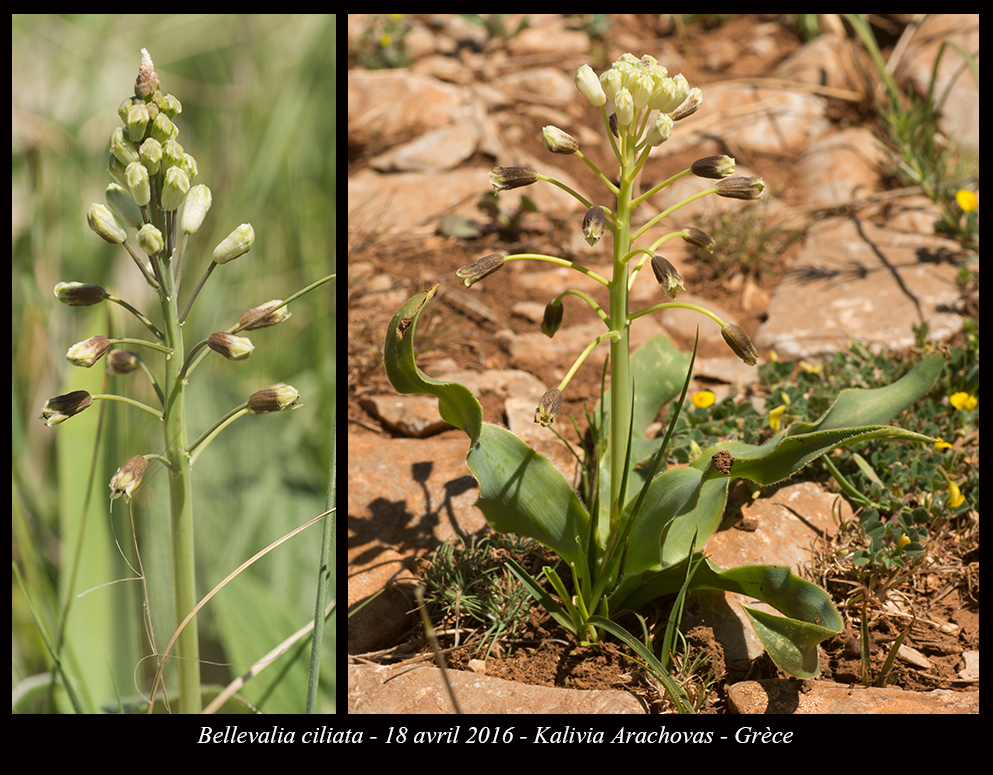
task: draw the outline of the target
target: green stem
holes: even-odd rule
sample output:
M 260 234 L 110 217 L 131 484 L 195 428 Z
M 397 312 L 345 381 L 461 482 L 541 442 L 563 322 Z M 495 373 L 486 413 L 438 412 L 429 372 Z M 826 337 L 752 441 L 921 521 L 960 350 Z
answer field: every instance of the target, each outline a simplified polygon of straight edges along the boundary
M 194 555 L 194 532 L 191 465 L 187 450 L 188 442 L 185 409 L 185 381 L 180 373 L 185 357 L 185 347 L 172 266 L 162 265 L 161 272 L 164 286 L 161 293 L 161 307 L 167 345 L 173 349 L 166 361 L 164 419 L 165 455 L 175 471 L 169 477 L 171 509 L 175 615 L 177 628 L 197 603 Z M 180 713 L 200 713 L 201 707 L 199 649 L 196 619 L 192 619 L 177 640 Z

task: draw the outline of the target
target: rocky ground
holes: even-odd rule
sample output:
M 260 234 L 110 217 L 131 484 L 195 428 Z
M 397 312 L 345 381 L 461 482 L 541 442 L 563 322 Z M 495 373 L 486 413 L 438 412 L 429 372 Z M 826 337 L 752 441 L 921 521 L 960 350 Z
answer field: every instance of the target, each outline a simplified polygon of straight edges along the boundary
M 863 51 L 840 25 L 804 44 L 786 18 L 744 15 L 671 29 L 655 16 L 618 16 L 602 38 L 562 16 L 532 16 L 530 28 L 502 40 L 454 15 L 415 17 L 404 39 L 411 66 L 373 71 L 357 64 L 363 33 L 377 22 L 369 15 L 349 16 L 349 433 L 348 440 L 349 610 L 382 589 L 388 590 L 349 621 L 349 711 L 447 712 L 447 699 L 427 662 L 408 652 L 404 667 L 387 664 L 400 643 L 426 648 L 412 632 L 410 584 L 439 541 L 486 532 L 465 460 L 465 435 L 442 424 L 432 398 L 395 395 L 382 370 L 382 340 L 388 320 L 406 297 L 441 282 L 436 308 L 418 330 L 419 366 L 430 375 L 467 384 L 480 397 L 486 420 L 505 424 L 566 470 L 572 461 L 556 437 L 531 422 L 538 397 L 559 381 L 600 323 L 567 299 L 563 324 L 553 340 L 539 332 L 550 289 L 580 288 L 604 303 L 599 286 L 563 269 L 519 260 L 468 290 L 452 275 L 457 268 L 498 250 L 557 254 L 609 275 L 609 245 L 587 246 L 578 228 L 584 209 L 556 188 L 539 185 L 500 194 L 498 217 L 479 209 L 491 166 L 532 166 L 590 196 L 601 184 L 581 161 L 545 152 L 540 128 L 553 123 L 577 137 L 584 153 L 605 171 L 613 160 L 598 115 L 572 84 L 577 66 L 588 63 L 599 73 L 623 52 L 648 53 L 704 90 L 704 108 L 678 127 L 641 173 L 643 187 L 661 181 L 705 155 L 735 156 L 738 174 L 763 176 L 768 187 L 763 203 L 701 199 L 655 230 L 658 235 L 692 224 L 723 236 L 714 260 L 697 255 L 681 241 L 665 253 L 687 281 L 679 299 L 701 303 L 749 333 L 762 359 L 817 360 L 854 340 L 873 348 L 908 349 L 923 322 L 934 341 L 955 341 L 968 317 L 978 318 L 978 290 L 956 280 L 970 254 L 960 242 L 934 233 L 939 213 L 929 197 L 891 176 L 873 132 L 881 92 Z M 978 712 L 978 592 L 973 606 L 966 585 L 957 585 L 929 610 L 931 646 L 905 654 L 907 682 L 852 697 L 851 632 L 829 646 L 824 677 L 802 684 L 780 676 L 742 632 L 734 599 L 698 596 L 682 622 L 725 677 L 710 709 L 743 712 Z M 480 659 L 446 640 L 460 698 L 476 713 L 525 708 L 529 712 L 643 712 L 664 709 L 657 692 L 622 653 L 576 655 L 537 613 L 523 660 Z M 811 566 L 810 545 L 837 529 L 838 498 L 816 482 L 793 481 L 755 501 L 739 502 L 707 550 L 724 567 L 751 561 Z M 729 352 L 716 325 L 683 309 L 639 319 L 632 329 L 636 342 L 664 332 L 686 350 L 701 326 L 695 385 L 718 393 L 754 391 L 755 374 Z M 901 87 L 924 92 L 939 44 L 949 39 L 978 52 L 978 15 L 928 16 L 901 52 L 895 74 Z M 978 91 L 969 78 L 952 79 L 960 60 L 938 76 L 953 89 L 942 127 L 965 151 L 978 148 Z M 562 414 L 584 431 L 583 413 L 599 396 L 603 354 L 595 351 L 570 384 Z M 708 182 L 689 176 L 645 204 L 644 221 Z M 643 276 L 632 290 L 632 307 L 660 301 L 655 279 Z M 909 20 L 893 18 L 886 53 L 892 53 Z M 536 212 L 520 210 L 522 191 L 534 200 Z

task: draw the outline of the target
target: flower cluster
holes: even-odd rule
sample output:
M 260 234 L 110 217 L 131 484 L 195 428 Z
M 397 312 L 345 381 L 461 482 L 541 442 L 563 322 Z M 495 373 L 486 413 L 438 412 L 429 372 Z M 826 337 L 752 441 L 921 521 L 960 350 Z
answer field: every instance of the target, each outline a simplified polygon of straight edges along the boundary
M 198 162 L 178 143 L 179 131 L 174 119 L 183 111 L 179 99 L 163 92 L 150 55 L 144 48 L 133 95 L 123 101 L 117 111 L 121 124 L 110 134 L 108 171 L 113 180 L 105 191 L 105 203 L 94 203 L 87 212 L 87 224 L 100 238 L 125 248 L 151 287 L 162 297 L 165 324 L 161 329 L 139 311 L 101 286 L 79 282 L 59 282 L 53 291 L 57 299 L 68 306 L 92 306 L 108 300 L 125 308 L 153 333 L 154 341 L 95 336 L 70 346 L 65 356 L 72 365 L 90 368 L 106 355 L 108 372 L 119 376 L 144 368 L 163 406 L 161 411 L 116 395 L 93 395 L 82 390 L 48 399 L 39 418 L 51 427 L 87 409 L 95 399 L 122 400 L 165 420 L 173 405 L 163 398 L 175 388 L 170 379 L 184 383 L 196 362 L 191 356 L 205 347 L 235 362 L 250 357 L 255 347 L 249 339 L 234 332 L 274 326 L 291 317 L 284 301 L 277 299 L 247 310 L 230 330 L 215 332 L 184 355 L 181 327 L 199 291 L 214 268 L 246 254 L 254 245 L 255 233 L 250 223 L 241 224 L 213 249 L 211 263 L 180 316 L 175 300 L 182 275 L 183 256 L 189 236 L 198 232 L 212 204 L 212 193 L 205 184 L 192 185 L 198 174 Z M 259 414 L 299 407 L 297 390 L 286 385 L 255 392 L 240 408 L 244 414 Z M 111 480 L 112 497 L 130 497 L 141 478 L 148 460 L 140 455 L 132 457 Z M 166 353 L 174 372 L 167 368 L 166 387 L 162 387 L 137 353 L 113 347 L 122 344 L 136 344 Z M 129 229 L 134 229 L 134 243 L 145 256 L 138 255 L 128 237 Z

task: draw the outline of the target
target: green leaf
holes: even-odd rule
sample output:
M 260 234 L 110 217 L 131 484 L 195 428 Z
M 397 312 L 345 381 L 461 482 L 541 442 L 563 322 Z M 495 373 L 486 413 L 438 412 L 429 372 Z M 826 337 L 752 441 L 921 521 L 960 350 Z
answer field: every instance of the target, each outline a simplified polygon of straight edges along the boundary
M 548 459 L 534 451 L 509 430 L 482 421 L 482 409 L 469 389 L 461 384 L 436 380 L 423 373 L 415 364 L 413 349 L 413 338 L 418 318 L 439 287 L 435 286 L 404 303 L 394 316 L 387 331 L 384 360 L 388 376 L 395 389 L 402 393 L 425 393 L 438 397 L 441 417 L 468 435 L 471 443 L 466 463 L 480 485 L 480 494 L 477 504 L 495 530 L 529 536 L 553 550 L 574 567 L 586 567 L 589 516 L 567 479 Z

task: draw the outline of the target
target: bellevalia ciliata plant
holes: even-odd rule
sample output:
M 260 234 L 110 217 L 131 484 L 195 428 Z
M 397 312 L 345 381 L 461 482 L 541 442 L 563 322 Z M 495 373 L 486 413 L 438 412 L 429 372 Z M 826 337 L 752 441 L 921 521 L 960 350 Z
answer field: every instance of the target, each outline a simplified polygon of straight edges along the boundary
M 494 530 L 528 535 L 557 552 L 572 573 L 571 593 L 554 570 L 544 569 L 558 602 L 512 560 L 511 567 L 553 616 L 583 643 L 596 643 L 604 630 L 619 634 L 614 620 L 660 596 L 696 588 L 739 592 L 774 606 L 783 617 L 748 605 L 743 608 L 767 651 L 781 668 L 795 676 L 812 677 L 819 673 L 817 644 L 840 631 L 843 623 L 825 591 L 781 566 L 747 566 L 723 570 L 704 557 L 702 550 L 721 520 L 732 476 L 772 485 L 835 448 L 875 437 L 927 441 L 927 437 L 884 425 L 930 388 L 943 363 L 941 355 L 928 357 L 900 381 L 879 390 L 845 390 L 818 423 L 795 423 L 758 447 L 728 440 L 706 450 L 687 467 L 661 470 L 675 417 L 664 439 L 645 437 L 647 427 L 682 388 L 681 406 L 689 381 L 693 358 L 679 353 L 665 337 L 652 338 L 634 354 L 629 353 L 629 326 L 639 317 L 668 307 L 694 308 L 720 325 L 727 344 L 746 364 L 755 365 L 757 355 L 745 332 L 701 307 L 674 301 L 684 283 L 674 267 L 654 251 L 674 236 L 704 247 L 713 247 L 713 240 L 699 229 L 685 228 L 665 235 L 647 247 L 634 247 L 650 228 L 691 201 L 711 194 L 747 200 L 761 197 L 765 185 L 760 177 L 732 177 L 735 162 L 727 156 L 708 157 L 642 193 L 637 190 L 638 175 L 652 150 L 666 142 L 676 122 L 700 108 L 703 94 L 680 75 L 672 77 L 651 57 L 624 55 L 598 78 L 587 64 L 579 69 L 575 82 L 582 95 L 598 108 L 620 170 L 616 185 L 579 151 L 577 140 L 556 127 L 544 127 L 541 138 L 550 152 L 579 156 L 605 185 L 608 194 L 598 204 L 532 168 L 494 168 L 490 179 L 497 191 L 544 181 L 562 188 L 588 208 L 581 228 L 592 245 L 607 231 L 613 238 L 612 277 L 606 278 L 571 260 L 538 254 L 490 255 L 455 273 L 469 287 L 513 260 L 532 259 L 569 267 L 602 284 L 609 291 L 609 307 L 603 310 L 586 292 L 565 290 L 547 305 L 542 331 L 552 337 L 562 320 L 562 298 L 572 294 L 587 303 L 603 322 L 606 330 L 591 342 L 559 385 L 542 396 L 534 421 L 547 426 L 561 408 L 562 392 L 581 363 L 598 343 L 609 339 L 610 389 L 592 416 L 599 443 L 598 482 L 583 504 L 564 474 L 506 428 L 482 422 L 480 404 L 465 386 L 433 380 L 415 366 L 412 341 L 417 320 L 438 286 L 412 297 L 397 311 L 386 334 L 384 357 L 389 378 L 396 390 L 437 395 L 441 417 L 471 437 L 467 463 L 480 485 L 478 505 Z M 715 185 L 666 209 L 636 229 L 632 224 L 633 209 L 688 173 L 717 180 Z M 630 311 L 628 291 L 649 262 L 663 291 L 674 300 Z M 603 203 L 617 199 L 613 210 Z
M 178 628 L 198 603 L 194 567 L 194 524 L 192 466 L 220 431 L 241 417 L 296 409 L 301 405 L 298 390 L 283 384 L 260 389 L 196 437 L 191 435 L 186 416 L 187 388 L 195 368 L 212 351 L 234 362 L 250 357 L 254 347 L 245 332 L 279 324 L 291 316 L 290 303 L 334 278 L 330 274 L 284 300 L 274 299 L 246 310 L 235 324 L 190 345 L 183 325 L 205 282 L 215 269 L 250 252 L 256 236 L 252 225 L 244 222 L 215 248 L 203 277 L 180 305 L 181 283 L 189 238 L 198 232 L 212 204 L 211 190 L 204 184 L 191 185 L 198 175 L 197 161 L 177 142 L 179 131 L 174 121 L 183 108 L 177 98 L 163 92 L 150 55 L 144 48 L 133 97 L 126 98 L 117 111 L 123 125 L 111 133 L 108 168 L 113 181 L 105 191 L 106 204 L 92 204 L 86 218 L 91 229 L 106 242 L 122 245 L 159 299 L 161 321 L 158 325 L 143 313 L 101 286 L 77 282 L 59 282 L 53 293 L 68 306 L 90 306 L 105 301 L 116 303 L 134 315 L 151 333 L 151 339 L 92 337 L 69 348 L 67 358 L 74 365 L 89 368 L 106 355 L 109 373 L 126 374 L 142 369 L 150 380 L 160 406 L 149 406 L 126 396 L 76 391 L 47 400 L 39 418 L 51 427 L 60 424 L 100 400 L 117 400 L 150 414 L 162 423 L 164 452 L 136 454 L 122 464 L 110 481 L 111 500 L 123 496 L 129 502 L 153 460 L 168 469 L 176 623 Z M 201 693 L 198 636 L 195 617 L 178 634 L 179 711 L 186 713 L 201 711 Z M 144 348 L 164 356 L 164 371 L 159 380 L 140 354 L 118 347 L 122 345 Z M 136 232 L 129 242 L 129 228 Z

